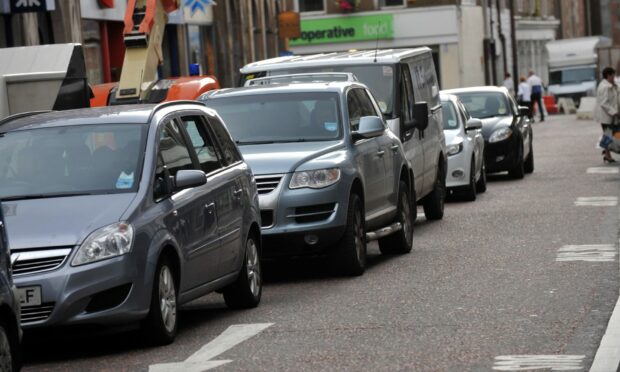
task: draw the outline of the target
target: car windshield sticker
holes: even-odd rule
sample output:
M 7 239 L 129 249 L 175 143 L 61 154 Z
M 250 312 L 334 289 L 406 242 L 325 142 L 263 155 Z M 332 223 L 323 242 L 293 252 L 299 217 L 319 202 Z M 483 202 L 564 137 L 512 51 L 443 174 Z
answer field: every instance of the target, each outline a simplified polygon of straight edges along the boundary
M 448 122 L 448 126 L 452 128 L 452 127 L 456 127 L 456 120 L 452 119 L 449 119 Z
M 133 172 L 129 174 L 127 174 L 123 171 L 122 171 L 117 180 L 116 184 L 116 188 L 119 189 L 128 189 L 132 188 L 134 181 L 134 176 Z
M 335 122 L 326 122 L 325 121 L 324 126 L 327 131 L 333 132 L 337 131 L 337 123 Z
M 498 111 L 499 114 L 502 115 L 506 114 L 506 109 L 504 108 L 499 108 Z
M 383 66 L 383 75 L 384 77 L 388 77 L 393 75 L 393 70 L 391 66 Z

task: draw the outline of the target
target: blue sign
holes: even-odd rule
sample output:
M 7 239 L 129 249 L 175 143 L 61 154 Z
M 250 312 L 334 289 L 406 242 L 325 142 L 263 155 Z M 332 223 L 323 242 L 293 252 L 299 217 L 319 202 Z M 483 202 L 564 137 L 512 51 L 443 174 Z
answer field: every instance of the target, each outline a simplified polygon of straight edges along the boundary
M 185 0 L 185 1 L 184 5 L 192 10 L 192 14 L 199 10 L 202 12 L 206 12 L 206 6 L 214 5 L 218 5 L 212 0 Z

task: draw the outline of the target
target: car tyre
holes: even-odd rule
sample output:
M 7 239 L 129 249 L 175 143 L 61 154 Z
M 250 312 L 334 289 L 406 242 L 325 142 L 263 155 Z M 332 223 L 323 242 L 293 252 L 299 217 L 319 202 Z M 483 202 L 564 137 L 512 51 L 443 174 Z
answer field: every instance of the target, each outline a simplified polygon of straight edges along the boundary
M 473 157 L 470 166 L 470 171 L 469 184 L 461 189 L 461 196 L 462 200 L 467 201 L 475 201 L 477 193 L 476 187 L 475 172 L 475 161 Z
M 435 185 L 431 193 L 424 198 L 423 207 L 426 219 L 429 220 L 439 220 L 443 218 L 446 193 L 446 188 L 445 165 L 440 160 L 440 165 L 437 174 L 437 178 L 435 182 Z
M 363 274 L 365 270 L 367 249 L 366 238 L 365 218 L 361 200 L 356 193 L 351 194 L 347 211 L 347 223 L 344 234 L 340 240 L 331 258 L 331 265 L 333 270 L 344 275 L 351 276 L 358 276 Z
M 396 222 L 400 223 L 402 227 L 399 231 L 378 240 L 380 250 L 382 254 L 405 254 L 410 252 L 412 248 L 414 225 L 416 215 L 412 213 L 416 212 L 415 203 L 415 195 L 412 199 L 410 196 L 409 188 L 405 182 L 401 180 L 399 184 L 398 207 Z
M 523 179 L 525 174 L 523 155 L 523 152 L 522 147 L 517 155 L 518 160 L 517 163 L 509 172 L 510 177 L 514 178 L 515 179 Z
M 484 160 L 483 160 L 481 168 L 481 174 L 479 179 L 476 184 L 476 189 L 478 193 L 482 193 L 486 192 L 487 188 L 487 181 L 486 166 Z
M 534 160 L 533 145 L 531 141 L 530 142 L 530 150 L 527 158 L 524 165 L 524 172 L 528 174 L 530 174 L 534 172 Z
M 0 325 L 0 371 L 13 371 L 13 364 L 14 362 L 12 354 L 12 349 L 6 329 L 4 325 Z
M 254 234 L 250 234 L 247 239 L 245 245 L 245 253 L 242 267 L 236 282 L 227 287 L 223 290 L 223 294 L 226 305 L 232 309 L 244 309 L 257 307 L 259 305 L 262 293 L 262 271 L 260 261 L 258 241 Z
M 175 279 L 175 273 L 173 267 L 170 263 L 169 259 L 163 256 L 160 260 L 156 268 L 149 313 L 143 324 L 143 329 L 147 342 L 157 345 L 166 345 L 172 343 L 176 336 L 178 324 L 178 285 Z

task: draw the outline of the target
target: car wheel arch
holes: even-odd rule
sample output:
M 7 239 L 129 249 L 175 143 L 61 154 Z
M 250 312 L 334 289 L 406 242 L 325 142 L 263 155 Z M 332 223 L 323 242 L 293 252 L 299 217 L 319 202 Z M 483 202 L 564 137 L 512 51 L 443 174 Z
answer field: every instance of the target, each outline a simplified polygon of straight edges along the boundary
M 353 193 L 357 194 L 360 198 L 361 200 L 362 206 L 365 206 L 365 200 L 364 189 L 362 181 L 358 178 L 355 178 L 352 183 L 350 188 L 350 192 L 349 195 L 353 194 Z

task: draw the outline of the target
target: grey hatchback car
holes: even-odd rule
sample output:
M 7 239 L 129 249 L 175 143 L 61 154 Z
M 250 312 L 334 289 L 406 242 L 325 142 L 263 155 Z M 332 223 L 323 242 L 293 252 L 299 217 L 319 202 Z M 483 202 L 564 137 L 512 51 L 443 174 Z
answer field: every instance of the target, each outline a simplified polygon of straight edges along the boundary
M 256 307 L 260 301 L 262 284 L 259 258 L 261 238 L 257 188 L 251 172 L 217 114 L 195 102 L 174 102 L 158 105 L 136 105 L 33 114 L 3 122 L 0 126 L 0 197 L 3 201 L 8 237 L 12 251 L 14 279 L 22 297 L 22 324 L 24 328 L 58 325 L 142 323 L 144 331 L 155 344 L 171 343 L 176 335 L 178 306 L 215 290 L 222 291 L 227 304 L 234 308 Z

